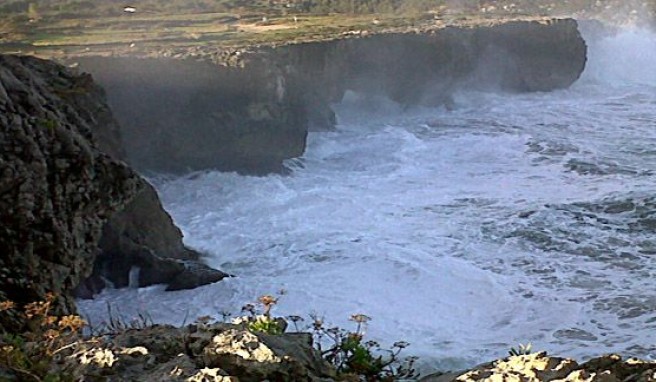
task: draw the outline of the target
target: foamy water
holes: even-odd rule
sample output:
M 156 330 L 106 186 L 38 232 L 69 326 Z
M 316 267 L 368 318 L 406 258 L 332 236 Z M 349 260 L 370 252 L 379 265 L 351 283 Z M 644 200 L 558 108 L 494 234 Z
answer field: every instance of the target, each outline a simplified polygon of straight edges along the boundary
M 163 292 L 163 287 L 104 291 L 95 301 L 79 301 L 80 309 L 97 323 L 105 317 L 107 303 L 118 306 L 127 318 L 145 310 L 157 321 L 179 324 L 205 314 L 219 317 L 222 310 L 238 313 L 242 305 L 266 293 L 287 290 L 275 312 L 282 315 L 318 313 L 332 323 L 349 328 L 349 315 L 362 312 L 372 317 L 367 336 L 387 345 L 400 339 L 412 343 L 405 353 L 419 356 L 430 367 L 459 368 L 505 355 L 512 345 L 531 342 L 534 348 L 581 358 L 613 351 L 644 357 L 656 356 L 656 261 L 656 183 L 656 35 L 642 31 L 630 31 L 590 44 L 588 67 L 581 80 L 566 91 L 520 95 L 464 92 L 456 95 L 456 110 L 414 108 L 406 111 L 384 100 L 365 100 L 352 93 L 338 107 L 338 126 L 335 132 L 310 133 L 306 155 L 289 163 L 294 175 L 257 177 L 215 172 L 197 173 L 180 178 L 155 180 L 164 204 L 184 233 L 186 244 L 208 254 L 207 263 L 239 277 L 189 291 Z

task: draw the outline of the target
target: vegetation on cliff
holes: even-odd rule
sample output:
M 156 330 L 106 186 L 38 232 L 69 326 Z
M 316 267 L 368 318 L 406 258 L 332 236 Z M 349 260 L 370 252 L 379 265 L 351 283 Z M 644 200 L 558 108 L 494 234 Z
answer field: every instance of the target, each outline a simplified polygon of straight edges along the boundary
M 156 0 L 141 0 L 117 6 L 117 3 L 94 0 L 9 0 L 0 6 L 0 11 L 15 15 L 29 17 L 33 19 L 45 16 L 58 15 L 62 17 L 76 18 L 80 16 L 109 16 L 121 14 L 126 6 L 153 13 L 168 13 L 172 14 L 218 12 L 281 14 L 285 13 L 308 14 L 343 13 L 351 14 L 394 13 L 408 13 L 433 11 L 445 7 L 467 11 L 477 11 L 484 8 L 492 10 L 522 12 L 527 13 L 572 12 L 584 10 L 590 10 L 611 4 L 614 1 L 574 0 L 557 2 L 553 1 L 504 0 L 330 0 L 197 0 L 192 2 L 181 0 L 168 1 Z
M 418 377 L 413 368 L 414 357 L 401 361 L 398 354 L 409 344 L 397 341 L 390 350 L 383 351 L 376 342 L 364 340 L 364 329 L 370 318 L 359 313 L 351 318 L 357 324 L 354 331 L 324 326 L 323 320 L 315 316 L 306 330 L 298 330 L 299 316 L 286 318 L 295 324 L 296 332 L 287 331 L 287 322 L 285 318 L 272 316 L 271 309 L 279 300 L 271 296 L 262 296 L 257 304 L 247 304 L 242 311 L 248 315 L 238 317 L 230 323 L 217 323 L 210 317 L 200 317 L 191 325 L 179 328 L 154 324 L 146 319 L 130 323 L 111 316 L 109 325 L 93 328 L 77 315 L 60 316 L 53 312 L 55 294 L 48 294 L 45 300 L 21 305 L 9 300 L 0 301 L 0 316 L 13 316 L 29 322 L 29 330 L 22 332 L 11 332 L 0 330 L 0 381 L 36 381 L 59 382 L 81 380 L 148 381 L 213 381 L 217 382 L 270 380 L 275 381 L 391 381 Z
M 105 54 L 138 55 L 157 53 L 172 56 L 211 46 L 214 52 L 221 48 L 232 49 L 263 44 L 268 45 L 283 44 L 358 36 L 371 33 L 414 31 L 453 25 L 467 25 L 493 22 L 499 19 L 561 16 L 586 18 L 597 17 L 619 21 L 629 18 L 653 20 L 656 9 L 656 0 L 649 0 L 638 2 L 575 0 L 560 2 L 547 1 L 473 0 L 262 0 L 255 1 L 221 0 L 174 1 L 141 0 L 128 7 L 123 4 L 93 0 L 58 1 L 48 0 L 11 0 L 0 5 L 0 52 L 28 52 L 50 57 Z

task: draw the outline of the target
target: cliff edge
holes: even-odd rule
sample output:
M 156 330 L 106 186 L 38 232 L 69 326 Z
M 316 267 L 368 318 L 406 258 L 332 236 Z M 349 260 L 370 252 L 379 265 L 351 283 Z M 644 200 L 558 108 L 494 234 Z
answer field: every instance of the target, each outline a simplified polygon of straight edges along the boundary
M 272 46 L 257 46 L 232 50 L 218 48 L 214 55 L 197 56 L 191 53 L 177 57 L 162 56 L 134 57 L 128 54 L 112 57 L 72 57 L 82 69 L 91 73 L 107 91 L 110 104 L 121 124 L 127 156 L 130 163 L 141 171 L 181 172 L 209 169 L 255 174 L 284 171 L 284 160 L 303 155 L 308 131 L 332 129 L 337 122 L 331 105 L 341 101 L 346 91 L 352 91 L 368 96 L 384 96 L 407 107 L 418 105 L 450 105 L 453 92 L 461 89 L 485 87 L 510 92 L 548 91 L 567 87 L 577 80 L 584 68 L 586 60 L 586 45 L 578 30 L 576 21 L 570 19 L 512 20 L 489 24 L 449 26 L 427 30 L 347 36 L 337 39 Z

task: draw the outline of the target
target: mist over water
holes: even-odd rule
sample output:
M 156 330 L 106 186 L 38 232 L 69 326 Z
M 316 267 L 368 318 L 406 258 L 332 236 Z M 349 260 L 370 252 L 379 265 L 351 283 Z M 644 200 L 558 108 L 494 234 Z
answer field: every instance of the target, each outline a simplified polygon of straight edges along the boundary
M 579 358 L 615 351 L 642 357 L 656 357 L 656 296 L 653 279 L 656 274 L 656 183 L 656 35 L 646 31 L 632 30 L 590 43 L 588 66 L 581 80 L 568 90 L 533 94 L 457 93 L 454 110 L 419 108 L 405 110 L 386 100 L 368 100 L 351 93 L 338 107 L 337 131 L 310 133 L 306 155 L 287 164 L 294 170 L 291 176 L 248 177 L 232 173 L 202 172 L 183 177 L 154 179 L 166 207 L 185 234 L 186 244 L 208 254 L 207 263 L 239 277 L 189 291 L 164 292 L 162 287 L 105 291 L 94 301 L 79 301 L 80 310 L 97 323 L 105 317 L 107 303 L 118 306 L 127 318 L 146 310 L 155 320 L 178 324 L 206 314 L 220 317 L 220 311 L 238 312 L 243 304 L 284 287 L 287 292 L 274 312 L 281 315 L 319 313 L 329 322 L 349 328 L 348 316 L 361 312 L 373 317 L 367 335 L 385 345 L 401 339 L 412 343 L 405 353 L 419 356 L 432 367 L 459 368 L 505 355 L 510 346 L 530 342 L 537 349 Z

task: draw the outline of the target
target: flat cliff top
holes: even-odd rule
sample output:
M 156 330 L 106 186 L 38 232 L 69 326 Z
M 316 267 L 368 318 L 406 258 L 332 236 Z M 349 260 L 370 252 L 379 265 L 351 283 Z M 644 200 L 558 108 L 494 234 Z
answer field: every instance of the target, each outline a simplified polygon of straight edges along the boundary
M 17 34 L 0 41 L 0 51 L 8 53 L 20 53 L 52 58 L 60 58 L 84 56 L 108 56 L 198 58 L 218 57 L 214 61 L 222 61 L 220 52 L 235 52 L 253 50 L 258 48 L 338 39 L 357 38 L 374 34 L 391 33 L 426 33 L 450 26 L 461 27 L 471 27 L 492 25 L 520 20 L 548 22 L 552 17 L 505 14 L 483 14 L 429 13 L 413 16 L 377 15 L 287 15 L 271 16 L 249 15 L 243 17 L 222 13 L 175 15 L 129 14 L 101 19 L 89 18 L 51 21 L 41 20 L 32 22 L 32 27 L 41 33 L 30 37 Z
M 625 17 L 631 19 L 644 16 L 653 18 L 656 1 L 646 1 L 637 7 L 610 0 L 597 9 L 593 7 L 568 7 L 543 1 L 523 2 L 499 1 L 477 2 L 475 6 L 441 6 L 398 13 L 396 9 L 385 12 L 337 12 L 310 10 L 306 12 L 300 9 L 297 1 L 271 1 L 268 6 L 217 9 L 211 8 L 199 9 L 171 8 L 155 1 L 150 8 L 114 6 L 106 9 L 98 5 L 80 6 L 73 11 L 57 8 L 44 0 L 33 4 L 25 10 L 0 6 L 0 53 L 18 53 L 50 58 L 71 58 L 83 56 L 161 57 L 210 59 L 219 63 L 226 63 L 235 53 L 255 50 L 264 47 L 339 39 L 354 38 L 383 33 L 426 33 L 448 27 L 471 27 L 486 26 L 520 20 L 547 22 L 555 18 L 592 18 Z

